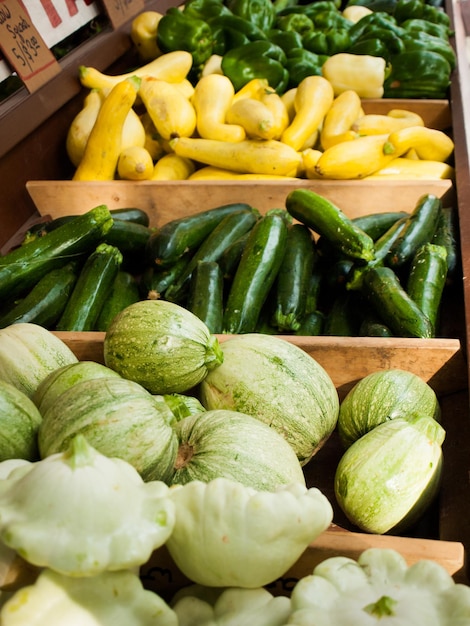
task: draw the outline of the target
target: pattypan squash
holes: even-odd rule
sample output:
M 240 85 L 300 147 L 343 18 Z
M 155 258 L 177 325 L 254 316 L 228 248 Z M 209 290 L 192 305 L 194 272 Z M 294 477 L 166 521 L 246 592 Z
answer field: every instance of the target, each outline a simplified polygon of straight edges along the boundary
M 470 623 L 470 587 L 456 583 L 447 571 L 435 561 L 423 559 L 409 566 L 401 555 L 393 549 L 371 548 L 361 553 L 357 561 L 343 556 L 330 557 L 315 567 L 312 574 L 301 578 L 296 584 L 291 595 L 292 612 L 286 624 L 298 626 L 385 626 L 463 626 Z
M 299 483 L 281 486 L 273 492 L 260 491 L 224 477 L 218 477 L 206 483 L 198 480 L 170 488 L 170 497 L 175 506 L 175 523 L 173 531 L 165 544 L 176 565 L 192 581 L 205 586 L 255 588 L 272 582 L 281 576 L 291 567 L 304 551 L 331 524 L 333 512 L 330 502 L 317 488 L 309 488 Z
M 47 567 L 65 575 L 76 576 L 94 576 L 104 571 L 136 567 L 146 562 L 153 550 L 165 543 L 174 526 L 174 505 L 167 495 L 170 489 L 161 481 L 144 482 L 134 467 L 121 459 L 105 457 L 91 446 L 81 434 L 73 438 L 67 451 L 51 455 L 35 463 L 22 465 L 11 471 L 7 478 L 0 480 L 0 539 L 28 562 L 40 567 Z
M 177 618 L 174 612 L 159 595 L 144 589 L 138 576 L 128 570 L 116 572 L 104 572 L 96 576 L 78 578 L 63 575 L 46 568 L 41 573 L 35 583 L 19 590 L 5 603 L 0 612 L 0 623 L 4 626 L 97 626 L 178 626 Z
M 178 618 L 178 626 L 239 626 L 243 625 L 264 626 L 283 626 L 291 611 L 290 599 L 284 596 L 275 597 L 267 590 L 263 588 L 248 589 L 244 588 L 223 588 L 216 598 L 215 602 L 211 602 L 199 593 L 192 595 L 192 586 L 189 586 L 189 592 L 172 602 L 172 607 Z

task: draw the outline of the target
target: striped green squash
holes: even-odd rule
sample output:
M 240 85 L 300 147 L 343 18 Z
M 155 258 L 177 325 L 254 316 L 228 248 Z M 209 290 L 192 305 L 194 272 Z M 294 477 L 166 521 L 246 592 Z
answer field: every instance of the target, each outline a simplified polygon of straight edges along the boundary
M 171 484 L 185 484 L 194 480 L 208 482 L 219 477 L 231 479 L 259 490 L 271 491 L 280 485 L 299 482 L 305 486 L 305 478 L 300 464 L 294 452 L 285 439 L 267 425 L 248 415 L 236 411 L 224 410 L 212 410 L 189 416 L 177 422 L 174 427 L 178 438 L 179 448 L 175 463 L 175 470 L 171 479 Z
M 438 399 L 433 389 L 422 379 L 412 372 L 400 369 L 387 369 L 371 373 L 360 380 L 348 393 L 341 403 L 338 421 L 338 432 L 345 449 L 356 440 L 383 422 L 399 417 L 406 418 L 418 411 L 423 415 L 428 415 L 438 420 L 440 419 L 440 407 Z
M 50 372 L 61 366 L 78 361 L 77 357 L 64 342 L 50 331 L 38 325 L 31 323 L 18 323 L 0 329 L 0 379 L 10 383 L 31 397 L 39 384 Z
M 128 306 L 114 318 L 105 336 L 104 345 L 104 363 L 125 378 L 137 382 L 154 394 L 183 393 L 198 384 L 210 370 L 216 368 L 221 363 L 222 355 L 218 341 L 201 320 L 188 310 L 179 305 L 163 300 L 144 300 Z
M 0 462 L 9 459 L 23 459 L 27 461 L 35 461 L 39 458 L 37 438 L 38 430 L 42 420 L 41 414 L 31 399 L 16 387 L 10 383 L 0 380 Z
M 236 410 L 255 417 L 277 431 L 293 448 L 301 464 L 306 464 L 332 433 L 336 425 L 339 411 L 339 397 L 333 382 L 323 367 L 312 357 L 296 345 L 277 336 L 250 333 L 232 337 L 221 343 L 223 362 L 219 367 L 211 371 L 201 383 L 199 389 L 202 404 L 209 410 L 220 409 Z
M 173 414 L 162 397 L 155 397 L 138 384 L 117 376 L 85 380 L 72 386 L 57 397 L 44 414 L 38 436 L 39 450 L 42 458 L 67 449 L 72 439 L 78 434 L 82 434 L 91 446 L 106 456 L 121 458 L 134 466 L 144 480 L 167 480 L 172 471 L 177 451 L 177 439 L 171 425 L 174 420 Z

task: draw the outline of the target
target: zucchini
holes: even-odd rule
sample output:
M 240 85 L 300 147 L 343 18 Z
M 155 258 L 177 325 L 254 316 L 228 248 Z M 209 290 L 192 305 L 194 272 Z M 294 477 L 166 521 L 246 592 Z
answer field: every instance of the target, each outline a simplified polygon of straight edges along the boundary
M 257 209 L 249 208 L 251 209 L 239 211 L 226 215 L 207 237 L 197 249 L 184 270 L 173 284 L 166 290 L 165 299 L 179 303 L 184 302 L 187 297 L 188 287 L 192 273 L 200 261 L 213 261 L 217 262 L 226 248 L 244 234 L 250 231 L 261 215 Z
M 384 324 L 381 320 L 377 319 L 377 317 L 373 315 L 367 315 L 363 320 L 360 325 L 359 332 L 359 336 L 372 337 L 392 337 L 393 335 L 389 327 Z
M 216 261 L 199 261 L 191 275 L 190 282 L 188 309 L 203 321 L 213 334 L 222 332 L 223 324 L 223 275 L 219 265 Z
M 309 282 L 306 300 L 306 314 L 317 311 L 320 298 L 324 283 L 324 276 L 325 274 L 323 266 L 318 256 L 314 255 L 314 263 L 312 272 L 309 278 Z
M 349 292 L 342 289 L 336 296 L 326 316 L 324 325 L 323 334 L 329 336 L 340 336 L 351 337 L 358 335 L 358 323 L 356 317 L 356 303 L 355 292 Z
M 0 329 L 14 323 L 35 323 L 48 329 L 52 328 L 63 312 L 77 278 L 77 269 L 75 263 L 71 262 L 60 268 L 54 269 L 44 275 L 26 296 L 4 315 L 0 319 Z
M 385 259 L 391 247 L 395 241 L 400 235 L 404 228 L 406 223 L 407 217 L 403 217 L 393 223 L 387 231 L 374 242 L 375 256 L 374 260 L 365 265 L 357 266 L 353 267 L 348 277 L 346 285 L 347 289 L 352 290 L 360 290 L 364 273 L 369 268 L 375 266 L 383 265 Z
M 375 241 L 381 237 L 386 232 L 398 221 L 409 216 L 409 213 L 403 212 L 380 212 L 357 217 L 352 219 L 352 221 L 371 237 Z
M 459 239 L 457 215 L 453 207 L 443 207 L 441 211 L 438 223 L 431 243 L 444 246 L 447 252 L 447 283 L 451 283 L 455 276 L 459 263 L 460 252 L 458 243 Z
M 105 242 L 118 248 L 123 255 L 137 255 L 144 259 L 146 251 L 146 247 L 149 239 L 154 231 L 150 228 L 139 223 L 121 220 L 113 218 L 113 225 L 107 233 L 105 238 Z
M 437 324 L 439 310 L 443 291 L 445 286 L 447 274 L 447 251 L 445 247 L 435 244 L 428 243 L 418 248 L 411 262 L 406 289 L 408 294 L 430 321 L 435 333 Z
M 119 270 L 116 275 L 108 295 L 99 313 L 95 326 L 95 330 L 100 331 L 106 331 L 114 318 L 117 314 L 132 303 L 139 301 L 140 297 L 137 281 L 133 275 L 125 271 Z
M 225 279 L 229 281 L 232 280 L 250 233 L 247 232 L 226 248 L 218 261 Z
M 290 215 L 313 230 L 320 236 L 325 237 L 332 245 L 346 256 L 366 262 L 373 260 L 374 256 L 374 243 L 372 238 L 360 228 L 335 205 L 326 198 L 308 189 L 295 189 L 286 196 L 286 208 Z
M 53 269 L 61 267 L 69 260 L 77 260 L 82 256 L 90 254 L 97 245 L 102 241 L 114 222 L 106 205 L 100 205 L 82 215 L 76 216 L 74 220 L 67 223 L 37 240 L 16 249 L 0 258 L 0 298 L 11 298 L 26 292 L 32 288 L 44 275 Z
M 118 248 L 102 242 L 87 259 L 78 277 L 77 281 L 64 310 L 56 326 L 56 330 L 63 331 L 91 331 L 96 330 L 96 321 L 110 290 L 122 262 L 122 255 Z
M 153 266 L 146 268 L 141 277 L 139 289 L 143 299 L 156 299 L 163 298 L 168 287 L 176 281 L 180 274 L 184 271 L 191 256 L 191 253 L 186 253 L 174 263 L 168 267 L 162 268 L 158 266 Z
M 363 277 L 363 285 L 362 292 L 379 318 L 387 325 L 395 336 L 400 337 L 433 338 L 433 328 L 431 322 L 406 292 L 395 273 L 391 268 L 385 266 L 369 267 Z
M 125 221 L 140 224 L 149 227 L 150 223 L 150 218 L 148 213 L 142 209 L 135 207 L 122 207 L 124 208 L 112 209 L 110 211 L 114 219 L 117 219 Z
M 231 203 L 184 217 L 178 218 L 166 223 L 150 237 L 147 247 L 147 256 L 151 263 L 156 263 L 164 268 L 170 265 L 188 251 L 193 251 L 198 248 L 209 234 L 226 215 L 243 210 L 248 210 L 252 208 L 248 203 Z
M 286 250 L 275 283 L 275 305 L 272 324 L 281 331 L 296 331 L 300 326 L 300 322 L 306 313 L 307 299 L 314 262 L 314 243 L 310 229 L 303 224 L 295 223 L 288 227 Z
M 386 265 L 392 268 L 399 268 L 410 262 L 415 252 L 422 244 L 430 242 L 434 235 L 437 225 L 439 221 L 442 208 L 442 203 L 441 199 L 431 194 L 424 194 L 417 202 L 415 207 L 412 212 L 406 220 L 405 225 L 398 238 L 394 241 L 387 254 L 384 261 Z
M 294 334 L 297 336 L 318 336 L 323 334 L 324 327 L 325 323 L 325 316 L 323 312 L 317 310 L 306 314 L 303 319 L 302 319 L 298 328 Z
M 288 225 L 285 219 L 277 213 L 266 214 L 253 226 L 229 290 L 224 313 L 223 327 L 225 333 L 243 333 L 254 332 L 261 310 L 279 271 L 284 255 L 287 243 Z

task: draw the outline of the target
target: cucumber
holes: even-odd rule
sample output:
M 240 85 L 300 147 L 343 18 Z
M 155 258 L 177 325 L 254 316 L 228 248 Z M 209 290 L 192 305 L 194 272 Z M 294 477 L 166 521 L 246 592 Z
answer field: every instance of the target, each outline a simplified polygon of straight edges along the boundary
M 433 338 L 433 325 L 418 306 L 410 297 L 402 286 L 396 274 L 391 268 L 384 266 L 370 267 L 364 274 L 362 292 L 377 315 L 392 332 L 396 337 Z
M 63 331 L 91 331 L 95 330 L 96 321 L 107 297 L 122 262 L 122 254 L 117 248 L 102 242 L 87 259 L 78 277 L 77 281 L 64 310 L 56 326 L 56 330 Z
M 106 205 L 100 205 L 69 222 L 40 238 L 16 249 L 0 258 L 0 298 L 10 298 L 27 292 L 47 273 L 53 269 L 61 267 L 69 260 L 77 260 L 82 256 L 90 254 L 103 239 L 111 227 L 113 222 L 110 212 Z
M 332 245 L 346 256 L 366 262 L 373 260 L 374 256 L 374 240 L 360 228 L 335 205 L 326 198 L 308 189 L 295 189 L 286 196 L 286 208 L 290 215 L 313 230 L 320 236 L 325 237 Z
M 96 321 L 95 330 L 100 331 L 106 331 L 116 315 L 126 307 L 135 302 L 139 301 L 140 297 L 137 281 L 133 275 L 125 271 L 119 270 L 115 278 L 108 295 L 103 305 Z
M 442 208 L 442 203 L 441 199 L 431 194 L 426 194 L 420 197 L 413 211 L 406 220 L 405 226 L 398 237 L 391 246 L 384 260 L 385 265 L 394 268 L 399 268 L 410 262 L 415 252 L 422 244 L 430 242 L 434 235 L 437 225 L 439 221 Z
M 151 236 L 147 246 L 147 256 L 150 262 L 166 267 L 172 264 L 186 252 L 197 249 L 209 234 L 226 215 L 243 210 L 248 210 L 252 208 L 248 203 L 230 203 L 191 215 L 173 220 L 165 224 Z
M 279 271 L 287 245 L 288 225 L 285 219 L 277 213 L 266 214 L 253 226 L 228 293 L 224 314 L 223 327 L 225 333 L 243 333 L 254 332 L 261 310 Z
M 380 212 L 357 217 L 352 219 L 353 223 L 360 227 L 365 232 L 375 241 L 381 237 L 386 232 L 400 219 L 408 217 L 409 213 L 403 212 Z
M 444 246 L 447 252 L 447 277 L 446 282 L 449 284 L 453 282 L 459 265 L 460 252 L 458 243 L 459 239 L 457 214 L 453 207 L 443 207 L 441 211 L 438 223 L 434 234 L 431 243 Z
M 275 306 L 272 323 L 276 327 L 281 331 L 295 331 L 300 327 L 300 323 L 306 312 L 307 299 L 314 262 L 314 243 L 310 229 L 303 224 L 295 223 L 288 228 L 286 250 L 275 283 Z
M 217 262 L 213 261 L 199 261 L 191 276 L 188 309 L 204 322 L 209 329 L 211 333 L 222 333 L 223 325 L 223 277 L 221 269 Z
M 446 283 L 447 271 L 447 251 L 445 247 L 435 244 L 428 243 L 418 248 L 411 262 L 409 274 L 406 289 L 408 294 L 430 321 L 433 327 L 435 334 L 442 295 Z
M 226 248 L 241 236 L 250 231 L 256 222 L 260 217 L 260 212 L 256 209 L 251 208 L 248 210 L 244 210 L 231 213 L 224 217 L 197 249 L 182 273 L 172 285 L 166 290 L 165 299 L 179 303 L 183 303 L 187 298 L 188 288 L 192 273 L 200 261 L 213 261 L 217 262 Z
M 142 274 L 139 287 L 140 292 L 143 299 L 156 299 L 164 297 L 166 289 L 178 279 L 179 275 L 185 270 L 192 253 L 186 253 L 171 265 L 165 268 L 161 268 L 158 266 L 151 266 L 146 268 Z
M 44 275 L 26 296 L 3 316 L 0 319 L 0 329 L 11 324 L 27 322 L 40 325 L 48 329 L 52 328 L 63 312 L 77 278 L 77 271 L 75 263 L 71 262 L 60 268 L 54 269 Z

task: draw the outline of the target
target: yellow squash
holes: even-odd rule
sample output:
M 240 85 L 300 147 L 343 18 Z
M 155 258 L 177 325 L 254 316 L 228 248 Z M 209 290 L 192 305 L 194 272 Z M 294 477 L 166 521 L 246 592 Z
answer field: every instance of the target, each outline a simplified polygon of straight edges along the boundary
M 83 156 L 73 176 L 73 180 L 87 181 L 100 180 L 113 180 L 122 146 L 122 132 L 126 118 L 136 99 L 140 83 L 140 78 L 133 76 L 117 84 L 110 92 L 102 104 L 95 122 L 88 139 Z
M 219 74 L 210 74 L 200 78 L 196 84 L 192 101 L 196 114 L 197 122 L 197 130 L 200 137 L 208 139 L 214 139 L 224 141 L 241 141 L 246 137 L 245 129 L 240 125 L 226 120 L 227 113 L 231 105 L 234 94 L 233 84 L 227 76 Z
M 162 156 L 155 164 L 151 178 L 153 180 L 187 180 L 195 170 L 195 163 L 191 160 L 173 153 L 169 153 Z
M 323 152 L 314 167 L 314 171 L 319 177 L 327 179 L 361 179 L 386 166 L 394 158 L 399 155 L 388 140 L 389 134 L 359 137 L 351 141 L 335 144 Z
M 127 180 L 149 180 L 153 173 L 154 164 L 151 155 L 144 147 L 138 146 L 132 146 L 122 150 L 119 156 L 117 167 L 117 172 L 120 179 Z
M 254 140 L 248 139 L 238 142 L 228 142 L 199 138 L 183 137 L 170 141 L 170 145 L 176 154 L 189 158 L 202 164 L 211 165 L 218 168 L 249 174 L 291 175 L 297 168 L 301 159 L 301 155 L 291 147 L 276 140 Z
M 454 150 L 454 141 L 444 132 L 439 130 L 421 126 L 408 127 L 392 132 L 389 136 L 389 141 L 393 145 L 398 156 L 404 155 L 408 151 L 413 149 L 416 153 L 419 159 L 431 160 L 445 162 L 452 154 Z
M 264 89 L 269 88 L 269 84 L 267 79 L 263 78 L 254 78 L 249 81 L 234 94 L 233 101 L 234 102 L 240 99 L 248 97 L 256 97 L 260 89 Z
M 238 100 L 231 105 L 227 112 L 226 119 L 229 124 L 238 125 L 244 129 L 247 137 L 254 139 L 273 139 L 277 129 L 276 129 L 274 116 L 270 109 L 259 99 L 250 97 L 246 97 Z
M 166 140 L 176 137 L 190 136 L 195 132 L 197 120 L 195 108 L 190 101 L 173 83 L 147 76 L 142 79 L 139 94 L 147 112 L 152 120 L 159 135 Z
M 431 179 L 429 180 L 442 179 L 453 179 L 455 174 L 453 167 L 440 161 L 422 160 L 411 159 L 403 157 L 399 157 L 389 162 L 389 164 L 366 178 L 371 180 L 380 179 L 414 180 Z
M 324 119 L 334 100 L 334 93 L 330 82 L 321 76 L 314 75 L 304 78 L 297 87 L 294 100 L 295 114 L 292 121 L 282 134 L 281 141 L 295 149 L 297 151 L 310 146 L 306 145 L 307 140 L 319 129 Z
M 296 180 L 296 177 L 292 177 L 270 174 L 245 174 L 211 166 L 206 166 L 197 170 L 189 176 L 189 180 L 195 181 L 202 180 Z
M 141 78 L 145 76 L 149 76 L 170 82 L 179 82 L 186 78 L 192 66 L 193 59 L 191 53 L 183 50 L 179 50 L 164 54 L 146 64 L 135 69 L 135 71 L 118 75 L 109 75 L 98 70 L 97 68 L 89 66 L 79 66 L 79 78 L 82 85 L 89 88 L 110 89 L 118 83 L 125 79 L 135 75 Z
M 419 114 L 405 109 L 392 109 L 386 114 L 367 114 L 357 118 L 352 125 L 352 129 L 359 135 L 381 134 L 395 132 L 393 131 L 412 126 L 424 126 L 424 120 Z
M 149 10 L 140 12 L 131 22 L 130 37 L 135 46 L 140 57 L 143 61 L 148 62 L 160 56 L 162 53 L 157 44 L 157 34 L 158 24 L 163 15 L 156 11 Z
M 269 88 L 260 88 L 257 93 L 256 97 L 271 111 L 274 121 L 274 126 L 272 136 L 273 139 L 280 139 L 284 131 L 288 126 L 290 122 L 289 115 L 285 104 L 281 96 L 272 89 L 268 87 Z
M 353 90 L 347 90 L 336 96 L 324 119 L 320 134 L 320 140 L 321 146 L 324 150 L 337 143 L 353 139 L 357 137 L 357 133 L 352 130 L 353 123 L 357 120 L 361 112 L 362 106 L 361 100 L 357 93 Z
M 82 109 L 76 115 L 69 126 L 66 138 L 66 150 L 72 164 L 77 168 L 83 155 L 88 138 L 97 118 L 102 102 L 102 98 L 99 90 L 93 89 L 86 95 Z

